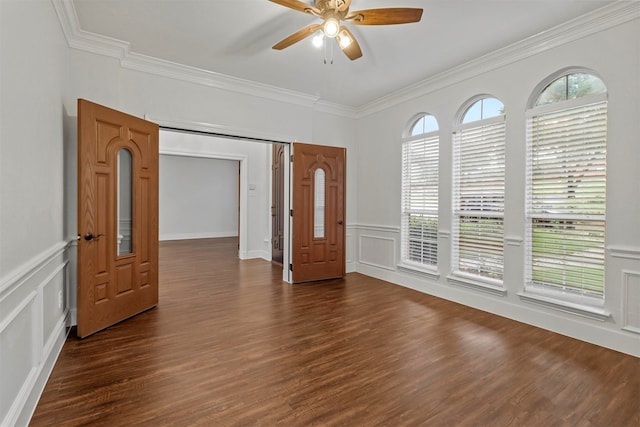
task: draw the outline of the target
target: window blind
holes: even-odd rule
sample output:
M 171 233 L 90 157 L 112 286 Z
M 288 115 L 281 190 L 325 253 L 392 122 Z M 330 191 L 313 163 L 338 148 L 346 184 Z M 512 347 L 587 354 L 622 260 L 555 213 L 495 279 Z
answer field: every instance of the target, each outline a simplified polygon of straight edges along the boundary
M 529 141 L 527 177 L 528 186 L 527 197 L 529 252 L 527 257 L 529 286 L 538 286 L 600 297 L 604 295 L 605 217 L 606 187 L 606 154 L 607 102 L 603 101 L 534 115 L 528 121 L 528 137 Z
M 403 141 L 402 194 L 402 247 L 401 256 L 403 261 L 413 262 L 430 265 L 437 266 L 438 189 L 439 138 L 437 134 L 428 134 L 422 137 Z
M 498 120 L 492 120 L 488 123 L 473 127 L 466 127 L 456 132 L 454 140 L 454 223 L 453 238 L 454 266 L 459 271 L 492 279 L 503 280 L 504 236 L 503 226 L 504 218 L 505 147 L 505 127 L 504 116 Z

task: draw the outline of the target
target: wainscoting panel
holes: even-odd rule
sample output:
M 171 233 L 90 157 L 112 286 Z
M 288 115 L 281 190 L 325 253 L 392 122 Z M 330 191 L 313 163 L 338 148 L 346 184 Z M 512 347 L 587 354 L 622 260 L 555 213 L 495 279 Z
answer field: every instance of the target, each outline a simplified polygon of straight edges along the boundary
M 378 236 L 365 234 L 359 234 L 359 262 L 363 264 L 388 270 L 395 271 L 396 257 L 396 238 Z
M 27 425 L 48 377 L 66 337 L 69 312 L 68 299 L 70 283 L 68 253 L 69 244 L 61 242 L 11 272 L 0 280 L 0 426 Z
M 623 271 L 623 305 L 622 309 L 623 319 L 623 328 L 624 330 L 640 334 L 640 272 Z
M 345 263 L 346 271 L 347 273 L 356 271 L 355 246 L 356 248 L 355 239 L 355 230 L 353 226 L 347 225 L 346 229 L 345 238 L 345 248 L 346 252 L 345 257 L 346 258 Z

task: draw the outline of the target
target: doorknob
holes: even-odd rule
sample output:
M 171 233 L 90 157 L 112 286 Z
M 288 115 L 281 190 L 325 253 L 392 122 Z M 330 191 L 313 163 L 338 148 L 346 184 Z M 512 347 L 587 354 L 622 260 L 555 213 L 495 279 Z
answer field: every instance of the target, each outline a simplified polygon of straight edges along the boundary
M 88 241 L 95 239 L 93 238 L 97 239 L 102 236 L 103 236 L 103 234 L 99 234 L 94 236 L 92 233 L 86 233 L 84 237 L 85 240 Z
M 338 225 L 343 225 L 343 220 L 338 220 Z

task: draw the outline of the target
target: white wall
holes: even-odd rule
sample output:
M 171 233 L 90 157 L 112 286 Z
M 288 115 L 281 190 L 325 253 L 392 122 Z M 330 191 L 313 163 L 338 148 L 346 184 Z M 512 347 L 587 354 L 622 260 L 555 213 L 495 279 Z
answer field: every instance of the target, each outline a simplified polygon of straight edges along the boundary
M 640 21 L 636 19 L 556 46 L 539 54 L 540 46 L 534 46 L 530 56 L 515 48 L 513 61 L 496 55 L 496 65 L 481 63 L 475 73 L 471 67 L 446 73 L 420 89 L 421 94 L 365 115 L 358 123 L 357 207 L 358 271 L 418 290 L 624 352 L 640 356 L 640 266 L 640 199 L 637 194 L 640 177 L 638 136 L 640 132 Z M 612 314 L 605 322 L 527 303 L 517 294 L 524 289 L 525 183 L 525 112 L 528 100 L 535 87 L 550 74 L 570 66 L 586 67 L 600 75 L 607 86 L 609 95 L 606 288 L 605 307 Z M 463 103 L 477 94 L 490 94 L 504 102 L 507 120 L 505 238 L 505 264 L 504 285 L 508 290 L 504 297 L 449 284 L 446 277 L 451 271 L 452 177 L 452 128 L 456 113 Z M 409 120 L 418 112 L 428 112 L 438 119 L 440 127 L 439 276 L 437 280 L 399 271 L 400 237 L 401 139 Z
M 167 155 L 180 156 L 187 156 L 204 161 L 212 161 L 209 159 L 225 159 L 240 162 L 241 176 L 244 186 L 240 194 L 241 228 L 246 226 L 246 232 L 240 236 L 240 251 L 239 255 L 242 259 L 257 258 L 271 259 L 270 228 L 270 178 L 271 162 L 270 158 L 271 146 L 267 143 L 238 140 L 191 133 L 170 132 L 162 131 L 160 139 L 160 152 Z M 237 182 L 237 165 L 234 178 Z M 193 191 L 201 191 L 207 187 L 199 186 L 200 190 Z M 162 222 L 162 207 L 160 214 Z M 237 216 L 237 210 L 233 214 Z
M 63 192 L 65 187 L 64 162 L 64 100 L 69 52 L 52 4 L 48 1 L 2 0 L 0 4 L 0 388 L 0 426 L 26 425 L 66 335 L 65 322 L 70 311 L 66 291 L 70 285 L 69 253 L 64 235 Z
M 203 238 L 229 237 L 238 235 L 238 196 L 239 161 L 180 156 L 161 155 L 159 170 L 159 240 L 173 240 Z

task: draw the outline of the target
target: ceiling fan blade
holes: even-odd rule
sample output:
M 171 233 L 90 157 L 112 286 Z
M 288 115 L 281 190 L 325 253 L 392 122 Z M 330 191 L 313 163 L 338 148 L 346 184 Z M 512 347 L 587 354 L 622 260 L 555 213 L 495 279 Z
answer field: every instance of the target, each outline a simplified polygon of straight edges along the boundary
M 362 56 L 362 52 L 359 44 L 350 30 L 346 26 L 341 26 L 340 32 L 336 38 L 338 44 L 347 57 L 352 60 L 352 61 L 361 57 Z M 347 37 L 350 41 L 347 45 L 343 47 L 343 37 Z
M 277 50 L 281 50 L 290 46 L 310 36 L 322 28 L 322 24 L 312 24 L 294 33 L 277 43 L 272 48 Z
M 284 6 L 291 9 L 305 13 L 311 13 L 315 15 L 319 15 L 320 11 L 315 7 L 301 1 L 297 0 L 268 0 L 274 3 Z
M 382 8 L 378 9 L 360 10 L 349 13 L 344 19 L 346 21 L 350 21 L 355 25 L 381 25 L 400 24 L 418 22 L 421 20 L 423 9 L 415 8 Z
M 342 12 L 346 11 L 349 9 L 351 2 L 351 0 L 335 0 L 335 9 Z

